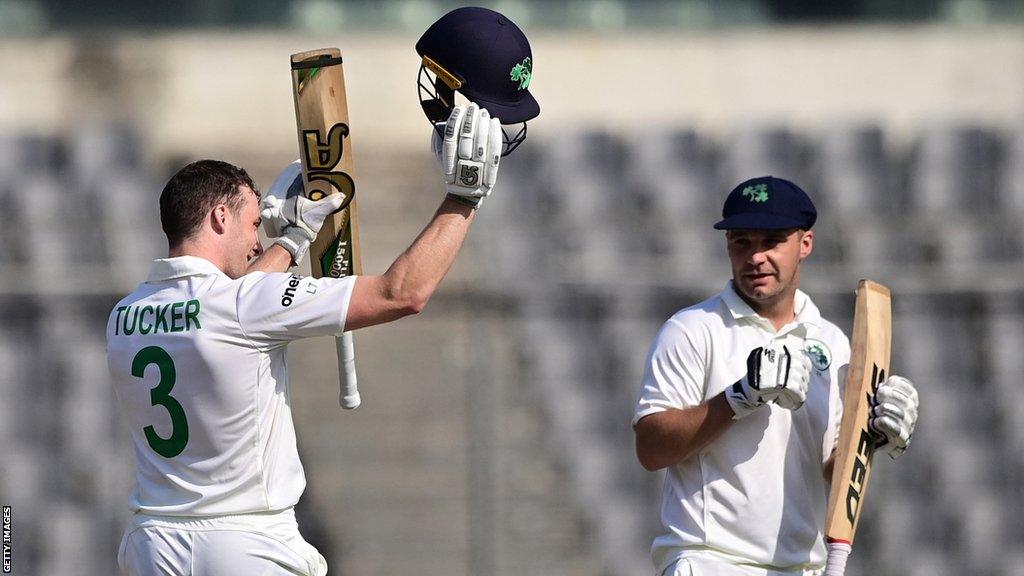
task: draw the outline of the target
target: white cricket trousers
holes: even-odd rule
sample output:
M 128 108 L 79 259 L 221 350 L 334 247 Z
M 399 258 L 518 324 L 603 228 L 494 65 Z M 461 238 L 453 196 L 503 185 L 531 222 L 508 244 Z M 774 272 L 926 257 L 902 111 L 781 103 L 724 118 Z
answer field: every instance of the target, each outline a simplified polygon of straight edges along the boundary
M 755 566 L 730 563 L 726 560 L 713 554 L 700 553 L 682 558 L 667 567 L 661 576 L 822 576 L 823 569 L 783 571 L 768 569 Z
M 323 576 L 327 573 L 326 561 L 316 548 L 306 542 L 299 533 L 293 509 L 275 512 L 211 517 L 158 516 L 136 513 L 123 536 L 118 553 L 118 562 L 122 576 Z

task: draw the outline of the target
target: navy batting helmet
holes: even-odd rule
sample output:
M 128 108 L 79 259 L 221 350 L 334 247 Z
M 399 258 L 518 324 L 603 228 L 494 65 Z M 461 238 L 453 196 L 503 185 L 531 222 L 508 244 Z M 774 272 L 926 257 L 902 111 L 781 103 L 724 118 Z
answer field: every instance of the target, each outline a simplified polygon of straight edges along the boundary
M 526 138 L 526 122 L 539 115 L 539 105 L 528 89 L 532 77 L 533 57 L 529 42 L 520 28 L 500 13 L 481 7 L 465 7 L 450 11 L 430 26 L 416 44 L 416 50 L 422 58 L 418 82 L 421 104 L 426 115 L 435 127 L 446 120 L 454 105 L 454 93 L 457 89 L 468 99 L 486 109 L 503 124 L 523 124 L 517 134 L 512 136 L 503 131 L 504 142 L 503 156 L 515 149 Z

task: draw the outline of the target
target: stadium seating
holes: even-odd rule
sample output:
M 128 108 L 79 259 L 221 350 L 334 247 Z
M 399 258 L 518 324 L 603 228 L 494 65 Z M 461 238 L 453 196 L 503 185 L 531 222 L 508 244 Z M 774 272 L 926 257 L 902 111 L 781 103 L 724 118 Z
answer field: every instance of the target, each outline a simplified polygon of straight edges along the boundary
M 894 287 L 895 297 L 894 369 L 918 381 L 923 400 L 920 430 L 903 462 L 880 462 L 858 539 L 878 552 L 852 556 L 853 573 L 1020 575 L 1024 526 L 1005 504 L 1019 499 L 1024 470 L 1024 409 L 1020 408 L 1019 382 L 1024 369 L 1024 291 L 1020 221 L 1024 213 L 1024 129 L 999 132 L 975 125 L 921 130 L 904 149 L 893 145 L 881 129 L 871 124 L 837 127 L 811 134 L 771 125 L 719 137 L 687 129 L 659 129 L 640 137 L 587 128 L 549 141 L 536 137 L 503 163 L 502 186 L 479 215 L 488 233 L 474 236 L 478 255 L 468 273 L 481 293 L 498 291 L 513 304 L 512 328 L 523 364 L 521 377 L 545 428 L 543 448 L 564 465 L 565 481 L 607 575 L 649 574 L 646 550 L 657 531 L 660 475 L 645 473 L 633 457 L 630 420 L 648 347 L 661 324 L 675 311 L 718 292 L 729 275 L 722 237 L 711 228 L 727 189 L 749 176 L 772 173 L 802 182 L 822 208 L 815 253 L 807 264 L 806 285 L 825 314 L 847 330 L 851 324 L 853 282 L 867 274 Z M 19 538 L 39 543 L 19 548 L 26 574 L 110 573 L 130 480 L 127 442 L 117 424 L 106 376 L 103 337 L 106 309 L 146 273 L 149 259 L 164 249 L 153 207 L 158 191 L 155 171 L 144 163 L 138 135 L 124 125 L 90 125 L 66 140 L 29 134 L 0 136 L 0 207 L 10 216 L 0 230 L 0 420 L 0 432 L 15 439 L 0 468 L 0 499 L 36 513 L 19 514 Z

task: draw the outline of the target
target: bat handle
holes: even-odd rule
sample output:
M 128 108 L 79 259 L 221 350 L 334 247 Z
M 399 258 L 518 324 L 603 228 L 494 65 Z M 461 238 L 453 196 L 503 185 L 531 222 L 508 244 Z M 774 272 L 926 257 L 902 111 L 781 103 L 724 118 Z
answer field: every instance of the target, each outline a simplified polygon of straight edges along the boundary
M 339 365 L 340 394 L 339 403 L 344 409 L 354 409 L 358 407 L 361 401 L 357 386 L 357 380 L 355 366 L 353 335 L 349 330 L 336 338 L 336 346 Z
M 847 542 L 839 540 L 829 540 L 827 543 L 828 554 L 823 576 L 843 576 L 845 571 L 847 560 L 852 548 L 851 544 Z

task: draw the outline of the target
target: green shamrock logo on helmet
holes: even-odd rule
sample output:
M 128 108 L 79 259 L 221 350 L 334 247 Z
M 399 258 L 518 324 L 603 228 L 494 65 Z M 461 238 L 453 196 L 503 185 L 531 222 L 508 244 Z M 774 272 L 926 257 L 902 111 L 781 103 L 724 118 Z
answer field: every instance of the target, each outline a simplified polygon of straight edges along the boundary
M 530 57 L 526 57 L 521 63 L 517 63 L 510 71 L 510 79 L 514 82 L 519 82 L 518 90 L 523 90 L 529 87 L 532 75 L 532 61 Z

